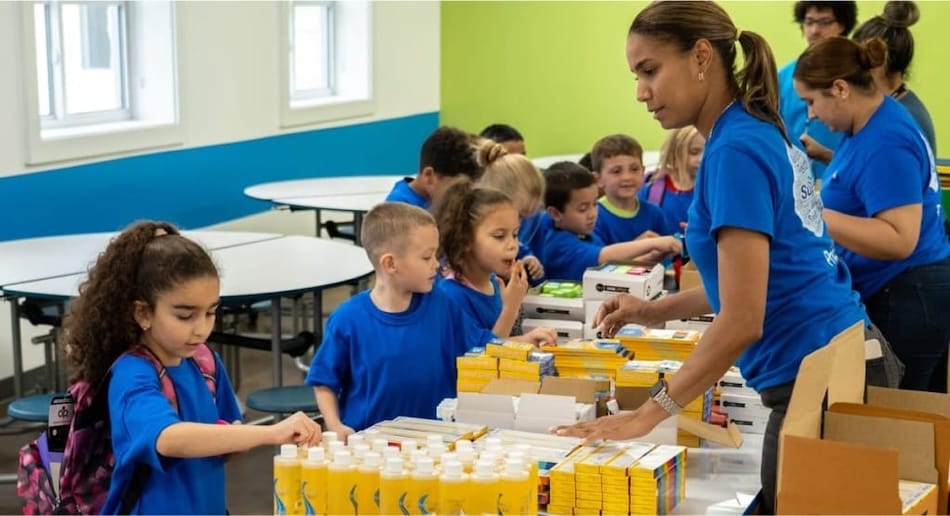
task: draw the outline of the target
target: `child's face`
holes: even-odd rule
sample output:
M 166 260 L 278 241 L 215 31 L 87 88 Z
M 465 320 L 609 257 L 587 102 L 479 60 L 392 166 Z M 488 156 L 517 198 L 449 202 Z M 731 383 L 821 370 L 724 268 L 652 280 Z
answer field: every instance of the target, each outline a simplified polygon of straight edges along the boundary
M 557 227 L 581 236 L 586 236 L 593 232 L 597 217 L 597 200 L 599 191 L 597 184 L 593 184 L 588 187 L 572 191 L 570 200 L 565 206 L 564 212 L 560 212 L 553 208 L 549 208 L 549 213 L 554 220 Z
M 644 174 L 641 158 L 622 154 L 605 159 L 596 175 L 599 185 L 603 190 L 608 199 L 612 201 L 635 199 L 643 184 Z
M 473 266 L 486 273 L 492 272 L 506 276 L 509 274 L 511 266 L 515 262 L 519 248 L 518 236 L 519 222 L 518 211 L 510 204 L 506 203 L 487 207 L 487 213 L 482 220 L 474 229 L 473 247 L 471 251 Z
M 213 328 L 220 295 L 220 286 L 218 277 L 201 277 L 185 281 L 168 291 L 159 294 L 151 311 L 144 301 L 135 301 L 135 319 L 142 328 L 149 328 L 142 334 L 142 343 L 155 353 L 165 365 L 178 365 L 182 359 L 192 357 L 200 344 L 205 343 Z
M 688 143 L 687 150 L 687 169 L 690 175 L 695 178 L 699 167 L 700 161 L 704 152 L 705 140 L 702 134 L 696 133 Z
M 399 279 L 400 285 L 408 291 L 416 293 L 426 293 L 432 290 L 438 267 L 437 251 L 439 242 L 438 229 L 433 225 L 425 225 L 412 230 L 409 236 L 409 242 L 404 252 L 393 254 L 395 272 Z

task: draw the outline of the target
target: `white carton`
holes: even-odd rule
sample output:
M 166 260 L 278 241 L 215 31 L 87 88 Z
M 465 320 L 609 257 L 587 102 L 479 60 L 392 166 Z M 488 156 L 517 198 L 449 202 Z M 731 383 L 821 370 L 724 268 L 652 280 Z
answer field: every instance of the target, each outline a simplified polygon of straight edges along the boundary
M 663 289 L 664 269 L 662 265 L 658 264 L 651 267 L 647 266 L 610 264 L 606 264 L 595 268 L 587 269 L 584 274 L 582 283 L 583 287 L 583 296 L 584 300 L 606 299 L 620 293 L 629 294 L 642 299 L 652 299 L 661 294 Z
M 542 327 L 551 328 L 557 333 L 559 341 L 564 341 L 583 338 L 584 324 L 582 321 L 550 319 L 524 319 L 522 322 L 522 330 L 525 334 L 536 328 Z
M 585 321 L 585 311 L 584 300 L 581 298 L 563 298 L 547 296 L 543 296 L 536 293 L 532 293 L 524 297 L 522 305 L 524 311 L 525 317 L 539 319 L 554 319 L 580 321 Z
M 704 315 L 696 316 L 685 319 L 679 319 L 666 322 L 665 329 L 694 330 L 702 332 L 705 332 L 711 324 L 715 316 L 714 314 Z

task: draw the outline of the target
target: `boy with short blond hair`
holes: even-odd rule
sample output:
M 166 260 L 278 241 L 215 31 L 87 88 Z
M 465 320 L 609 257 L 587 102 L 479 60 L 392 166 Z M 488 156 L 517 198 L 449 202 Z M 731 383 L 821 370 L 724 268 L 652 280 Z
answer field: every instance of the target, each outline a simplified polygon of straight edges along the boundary
M 305 384 L 314 386 L 317 403 L 328 429 L 344 437 L 380 421 L 401 416 L 410 416 L 434 419 L 439 401 L 456 396 L 456 358 L 472 347 L 483 345 L 496 337 L 490 332 L 480 328 L 465 314 L 453 313 L 443 293 L 433 288 L 439 266 L 437 256 L 439 241 L 436 222 L 428 212 L 405 203 L 389 202 L 375 206 L 364 218 L 361 236 L 363 245 L 376 273 L 375 286 L 342 303 L 328 320 L 323 341 L 311 365 Z

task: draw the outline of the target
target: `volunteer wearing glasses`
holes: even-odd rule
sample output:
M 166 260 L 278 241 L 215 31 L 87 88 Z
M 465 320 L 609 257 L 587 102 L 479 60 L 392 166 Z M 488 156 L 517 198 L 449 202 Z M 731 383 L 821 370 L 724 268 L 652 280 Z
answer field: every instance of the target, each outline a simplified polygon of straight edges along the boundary
M 833 151 L 841 138 L 841 134 L 833 132 L 819 120 L 808 120 L 807 108 L 794 89 L 792 76 L 798 59 L 794 59 L 778 71 L 779 97 L 779 112 L 785 123 L 789 138 L 794 142 L 799 142 L 812 158 L 811 163 L 813 178 L 820 179 Z M 857 6 L 855 1 L 798 1 L 794 7 L 794 19 L 799 25 L 806 42 L 810 45 L 821 39 L 832 36 L 847 36 L 855 26 L 857 21 Z M 829 155 L 816 158 L 812 154 L 812 150 L 823 148 Z

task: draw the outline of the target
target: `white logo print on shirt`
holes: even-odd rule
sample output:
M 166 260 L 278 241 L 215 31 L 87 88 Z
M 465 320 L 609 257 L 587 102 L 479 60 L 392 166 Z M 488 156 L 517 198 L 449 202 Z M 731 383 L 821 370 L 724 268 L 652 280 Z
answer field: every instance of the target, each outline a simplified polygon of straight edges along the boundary
M 823 206 L 820 195 L 816 192 L 808 158 L 804 151 L 790 145 L 786 145 L 787 154 L 793 171 L 793 191 L 795 211 L 805 228 L 817 236 L 823 236 L 824 224 L 821 216 Z

